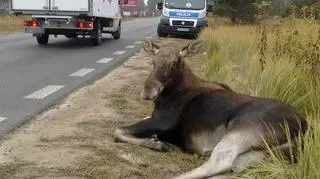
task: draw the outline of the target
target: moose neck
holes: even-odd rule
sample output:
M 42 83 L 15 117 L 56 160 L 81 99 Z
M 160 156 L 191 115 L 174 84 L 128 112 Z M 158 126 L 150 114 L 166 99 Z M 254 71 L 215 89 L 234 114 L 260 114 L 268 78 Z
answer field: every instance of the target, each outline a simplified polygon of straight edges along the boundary
M 199 88 L 210 90 L 227 90 L 229 89 L 220 84 L 213 81 L 208 81 L 201 79 L 192 72 L 190 68 L 186 63 L 182 61 L 180 65 L 180 74 L 178 78 L 176 78 L 172 85 L 166 87 L 162 92 L 162 96 L 170 96 L 178 94 L 185 91 L 187 89 L 197 89 L 195 88 L 201 89 Z
M 198 83 L 201 81 L 203 81 L 193 73 L 188 65 L 184 62 L 182 62 L 182 66 L 181 77 L 180 75 L 181 79 L 180 84 L 178 88 L 180 90 L 182 90 L 186 88 L 189 88 L 197 86 Z
M 180 78 L 181 78 L 179 86 L 178 85 L 177 90 L 181 91 L 185 89 L 198 88 L 209 88 L 212 90 L 228 90 L 228 89 L 220 84 L 213 81 L 207 81 L 200 78 L 195 74 L 194 74 L 189 66 L 183 61 L 182 62 L 182 69 Z

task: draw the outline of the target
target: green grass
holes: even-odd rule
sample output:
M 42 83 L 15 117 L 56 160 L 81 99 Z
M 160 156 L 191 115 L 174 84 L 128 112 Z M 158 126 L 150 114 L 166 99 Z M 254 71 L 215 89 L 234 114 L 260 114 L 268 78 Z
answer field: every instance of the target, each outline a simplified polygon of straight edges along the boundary
M 308 178 L 313 179 L 320 178 L 320 127 L 319 123 L 320 111 L 320 37 L 320 27 L 317 22 L 307 19 L 295 19 L 269 20 L 264 22 L 266 28 L 264 31 L 256 25 L 233 25 L 224 20 L 219 19 L 216 23 L 215 20 L 210 20 L 212 26 L 204 30 L 199 38 L 205 40 L 209 52 L 208 57 L 208 61 L 205 72 L 204 77 L 208 79 L 223 82 L 230 85 L 234 90 L 255 96 L 275 98 L 283 101 L 293 106 L 295 109 L 308 116 L 308 120 L 312 127 L 305 137 L 303 141 L 298 142 L 298 146 L 302 145 L 305 147 L 296 149 L 297 163 L 293 164 L 284 159 L 284 154 L 270 151 L 271 156 L 273 156 L 271 161 L 266 161 L 262 164 L 253 166 L 243 174 L 242 178 Z M 258 59 L 262 59 L 266 62 L 262 71 L 261 67 L 262 63 Z

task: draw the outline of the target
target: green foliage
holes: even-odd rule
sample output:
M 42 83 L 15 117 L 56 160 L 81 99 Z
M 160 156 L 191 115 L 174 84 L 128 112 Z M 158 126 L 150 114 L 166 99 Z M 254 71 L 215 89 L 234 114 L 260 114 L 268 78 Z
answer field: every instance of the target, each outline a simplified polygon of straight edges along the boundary
M 308 19 L 303 20 L 292 18 L 290 18 L 283 23 L 277 25 L 273 32 L 274 42 L 271 46 L 273 53 L 273 60 L 280 60 L 283 58 L 287 58 L 306 74 L 310 75 L 310 82 L 312 82 L 315 87 L 320 85 L 319 81 L 320 71 L 320 27 L 316 21 Z M 306 28 L 300 28 L 304 26 Z
M 263 16 L 264 16 L 269 13 L 270 9 L 270 1 L 268 0 L 216 0 L 215 3 L 214 13 L 218 15 L 223 16 L 230 17 L 233 22 L 250 23 L 254 22 Z
M 281 13 L 282 17 L 289 17 L 302 18 L 315 19 L 319 19 L 320 9 L 319 5 L 318 7 L 311 4 L 295 5 L 295 4 L 290 6 L 286 9 L 285 13 Z
M 320 6 L 313 5 L 311 0 L 305 0 L 293 1 L 290 5 L 280 0 L 215 0 L 214 14 L 221 16 L 228 17 L 234 22 L 247 23 L 252 23 L 260 20 L 272 15 L 279 15 L 282 17 L 287 17 L 291 16 L 296 18 L 300 18 L 319 19 L 320 17 Z

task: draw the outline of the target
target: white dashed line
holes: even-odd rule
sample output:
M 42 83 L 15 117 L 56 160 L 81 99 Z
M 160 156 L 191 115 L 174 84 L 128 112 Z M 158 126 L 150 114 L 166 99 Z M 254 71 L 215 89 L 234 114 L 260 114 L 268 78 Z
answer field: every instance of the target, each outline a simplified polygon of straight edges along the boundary
M 130 49 L 137 47 L 133 45 L 128 45 L 130 46 L 126 46 L 125 48 Z
M 83 68 L 71 74 L 70 75 L 70 76 L 75 77 L 82 77 L 94 71 L 96 69 L 90 68 Z
M 121 55 L 127 52 L 125 51 L 117 51 L 112 54 L 117 55 Z
M 64 87 L 65 86 L 53 85 L 49 85 L 33 93 L 28 95 L 29 96 L 23 97 L 26 99 L 43 99 L 48 96 L 58 91 Z
M 2 117 L 0 117 L 0 122 L 1 122 L 7 119 L 8 118 Z
M 152 39 L 152 37 L 148 36 L 149 37 L 145 37 L 148 39 Z
M 138 41 L 133 44 L 139 45 L 137 44 L 142 44 L 142 42 L 140 41 Z
M 112 58 L 105 58 L 101 59 L 95 63 L 108 63 L 113 60 L 115 59 Z

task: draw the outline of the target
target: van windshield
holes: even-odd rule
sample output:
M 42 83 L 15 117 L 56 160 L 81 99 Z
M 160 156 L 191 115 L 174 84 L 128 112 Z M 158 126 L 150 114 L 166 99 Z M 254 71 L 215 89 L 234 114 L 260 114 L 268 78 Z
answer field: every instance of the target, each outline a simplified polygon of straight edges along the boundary
M 197 10 L 201 10 L 205 8 L 205 0 L 166 0 L 165 3 L 165 7 L 169 9 L 188 9 Z

